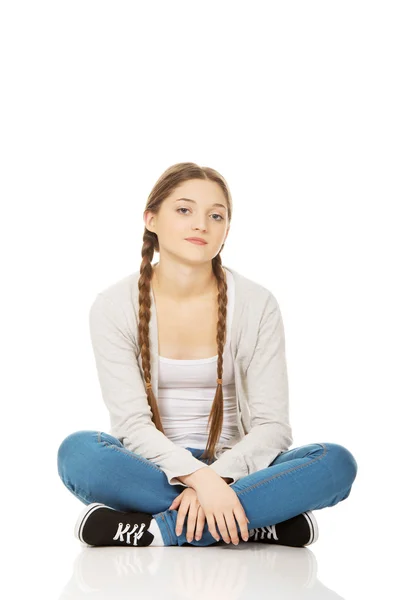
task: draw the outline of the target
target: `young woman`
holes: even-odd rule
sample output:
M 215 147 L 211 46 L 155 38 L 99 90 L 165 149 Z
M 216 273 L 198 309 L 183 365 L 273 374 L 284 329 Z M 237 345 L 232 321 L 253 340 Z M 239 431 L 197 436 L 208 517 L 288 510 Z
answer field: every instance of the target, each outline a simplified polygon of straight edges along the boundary
M 318 527 L 312 511 L 334 505 L 348 497 L 357 472 L 357 461 L 347 448 L 335 443 L 314 443 L 289 450 L 293 442 L 290 423 L 284 328 L 277 298 L 263 286 L 222 265 L 221 253 L 229 232 L 232 215 L 232 198 L 226 181 L 216 170 L 191 163 L 179 163 L 166 170 L 154 185 L 144 212 L 145 226 L 140 269 L 98 293 L 90 309 L 90 331 L 102 396 L 110 414 L 111 432 L 78 430 L 62 441 L 58 451 L 58 473 L 66 487 L 86 505 L 75 525 L 75 536 L 87 546 L 207 545 L 232 542 L 237 545 L 240 540 L 306 547 L 318 539 Z M 151 264 L 155 251 L 161 255 L 158 263 Z

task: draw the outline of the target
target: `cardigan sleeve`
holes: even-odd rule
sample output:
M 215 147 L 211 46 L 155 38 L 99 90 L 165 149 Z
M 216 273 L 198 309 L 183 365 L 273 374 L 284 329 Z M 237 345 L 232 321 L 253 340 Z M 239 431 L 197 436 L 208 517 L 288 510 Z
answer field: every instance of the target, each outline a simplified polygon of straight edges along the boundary
M 289 449 L 293 441 L 289 415 L 288 378 L 285 351 L 285 335 L 281 312 L 275 296 L 269 292 L 259 326 L 256 347 L 247 369 L 243 384 L 249 405 L 251 429 L 234 447 L 224 452 L 210 467 L 222 477 L 233 477 L 233 484 L 239 479 L 269 466 L 280 453 Z
M 190 487 L 175 478 L 186 475 L 209 466 L 194 457 L 188 450 L 175 444 L 157 429 L 151 418 L 152 414 L 147 398 L 144 382 L 135 351 L 137 347 L 132 334 L 129 330 L 124 312 L 106 295 L 99 293 L 90 308 L 89 315 L 90 334 L 102 396 L 109 413 L 112 428 L 111 434 L 122 441 L 124 447 L 157 465 L 165 473 L 169 484 Z

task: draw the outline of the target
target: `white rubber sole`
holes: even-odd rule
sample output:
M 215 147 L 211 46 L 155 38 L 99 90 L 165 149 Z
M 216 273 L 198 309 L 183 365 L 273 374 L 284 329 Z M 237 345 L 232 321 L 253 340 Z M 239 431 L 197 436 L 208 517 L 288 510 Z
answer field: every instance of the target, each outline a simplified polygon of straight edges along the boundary
M 306 511 L 308 512 L 303 513 L 309 522 L 309 524 L 311 532 L 310 539 L 305 545 L 306 546 L 307 546 L 317 541 L 319 536 L 319 530 L 317 522 L 312 512 L 310 511 Z
M 75 525 L 74 530 L 74 534 L 77 539 L 83 544 L 90 547 L 90 544 L 87 544 L 82 538 L 82 530 L 85 523 L 88 518 L 94 511 L 100 507 L 104 507 L 105 505 L 101 503 L 92 503 L 85 506 L 80 513 Z M 107 507 L 110 508 L 112 507 Z

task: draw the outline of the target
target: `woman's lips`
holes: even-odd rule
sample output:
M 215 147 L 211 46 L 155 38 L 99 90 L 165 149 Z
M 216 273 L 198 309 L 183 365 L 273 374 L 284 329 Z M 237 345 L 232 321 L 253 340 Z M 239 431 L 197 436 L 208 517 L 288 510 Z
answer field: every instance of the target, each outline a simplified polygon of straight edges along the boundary
M 195 244 L 200 245 L 206 245 L 206 242 L 202 242 L 197 240 L 196 240 L 189 239 L 185 240 Z

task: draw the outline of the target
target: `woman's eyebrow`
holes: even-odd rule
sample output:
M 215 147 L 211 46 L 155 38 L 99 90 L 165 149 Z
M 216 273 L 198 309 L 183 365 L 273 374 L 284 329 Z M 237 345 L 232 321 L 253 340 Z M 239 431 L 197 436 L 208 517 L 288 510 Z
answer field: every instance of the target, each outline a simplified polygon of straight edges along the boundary
M 180 198 L 176 200 L 176 202 L 179 201 L 183 200 L 186 201 L 196 203 L 196 201 L 192 199 L 184 198 Z M 215 203 L 211 205 L 214 207 L 215 206 L 220 207 L 226 209 L 225 205 L 219 203 Z

